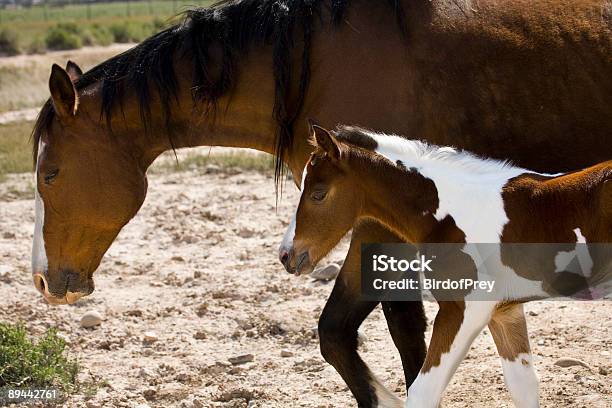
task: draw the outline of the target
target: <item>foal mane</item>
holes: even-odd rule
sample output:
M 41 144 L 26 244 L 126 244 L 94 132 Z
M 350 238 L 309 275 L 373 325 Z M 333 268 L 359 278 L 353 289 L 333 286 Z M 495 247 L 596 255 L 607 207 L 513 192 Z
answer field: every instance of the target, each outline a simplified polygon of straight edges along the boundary
M 310 50 L 315 17 L 320 20 L 322 4 L 328 5 L 331 15 L 331 23 L 337 27 L 342 21 L 352 0 L 310 0 L 223 0 L 208 8 L 198 8 L 184 12 L 181 22 L 154 35 L 137 46 L 102 63 L 85 73 L 75 84 L 78 90 L 98 82 L 102 83 L 101 118 L 105 118 L 109 127 L 114 105 L 122 103 L 126 90 L 134 90 L 139 100 L 140 116 L 146 132 L 151 127 L 151 109 L 150 102 L 151 90 L 158 92 L 162 105 L 162 111 L 172 147 L 171 124 L 173 102 L 177 99 L 178 81 L 174 68 L 174 58 L 178 53 L 193 62 L 192 100 L 206 105 L 206 113 L 215 108 L 217 100 L 232 87 L 235 77 L 236 59 L 253 44 L 273 44 L 273 72 L 275 84 L 275 96 L 273 115 L 278 125 L 276 137 L 275 182 L 277 188 L 284 172 L 284 158 L 292 145 L 294 121 L 301 111 L 310 80 Z M 295 33 L 302 34 L 301 69 L 297 102 L 289 104 L 288 93 L 292 80 L 292 52 L 295 48 Z M 52 103 L 47 101 L 40 112 L 32 134 L 34 163 L 37 156 L 38 141 L 48 129 L 54 116 Z M 209 49 L 212 43 L 220 44 L 222 50 L 221 71 L 213 77 L 207 65 L 211 59 Z M 402 35 L 406 36 L 405 17 L 400 0 L 385 0 L 394 13 Z M 291 112 L 287 105 L 296 106 Z
M 352 146 L 373 153 L 390 154 L 395 157 L 401 158 L 402 165 L 404 165 L 403 161 L 423 163 L 442 163 L 467 173 L 484 175 L 489 174 L 498 174 L 502 172 L 511 171 L 516 168 L 509 160 L 498 160 L 481 157 L 471 152 L 446 146 L 438 146 L 414 139 L 409 139 L 399 136 L 380 133 L 356 126 L 348 126 L 342 125 L 337 127 L 334 133 L 338 140 Z

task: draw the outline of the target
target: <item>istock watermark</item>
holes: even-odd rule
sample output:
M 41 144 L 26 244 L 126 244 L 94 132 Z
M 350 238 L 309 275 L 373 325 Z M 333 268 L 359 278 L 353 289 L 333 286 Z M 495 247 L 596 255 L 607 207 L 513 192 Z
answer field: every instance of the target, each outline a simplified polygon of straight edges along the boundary
M 361 254 L 361 286 L 363 300 L 394 301 L 422 300 L 424 292 L 428 292 L 437 300 L 469 300 L 502 301 L 510 299 L 557 299 L 562 298 L 579 300 L 612 299 L 612 244 L 443 244 L 428 244 L 417 245 L 403 244 L 363 244 Z

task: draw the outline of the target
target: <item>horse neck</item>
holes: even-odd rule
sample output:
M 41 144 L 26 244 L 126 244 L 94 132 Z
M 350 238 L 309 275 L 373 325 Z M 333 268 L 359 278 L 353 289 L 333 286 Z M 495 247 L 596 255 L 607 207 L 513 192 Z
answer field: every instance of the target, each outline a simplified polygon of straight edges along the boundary
M 359 156 L 350 158 L 351 173 L 364 192 L 364 203 L 362 207 L 360 217 L 373 218 L 410 242 L 423 242 L 437 223 L 431 211 L 435 211 L 436 197 L 432 195 L 432 187 L 423 176 L 414 172 L 409 172 L 385 160 L 381 160 L 372 156 L 367 157 Z
M 155 90 L 151 88 L 150 111 L 150 122 L 145 126 L 142 121 L 138 96 L 128 93 L 114 108 L 111 124 L 112 132 L 117 138 L 131 145 L 125 147 L 135 151 L 145 169 L 162 153 L 177 148 L 204 146 L 216 146 L 249 148 L 273 154 L 275 150 L 275 135 L 277 131 L 277 125 L 272 115 L 274 100 L 274 79 L 269 67 L 273 55 L 268 47 L 262 47 L 236 61 L 240 66 L 233 88 L 212 105 L 192 99 L 192 66 L 190 61 L 180 59 L 175 62 L 176 76 L 179 82 L 176 100 L 171 101 L 171 114 L 167 123 L 164 116 L 164 108 Z M 85 89 L 80 97 L 81 106 L 85 109 L 89 107 L 89 118 L 99 118 L 101 103 L 101 87 L 97 84 L 90 89 Z

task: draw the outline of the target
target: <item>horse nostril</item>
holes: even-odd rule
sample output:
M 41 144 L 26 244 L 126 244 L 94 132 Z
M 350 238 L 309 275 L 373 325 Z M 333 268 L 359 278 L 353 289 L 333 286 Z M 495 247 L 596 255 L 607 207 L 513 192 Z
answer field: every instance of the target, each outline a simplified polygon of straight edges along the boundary
M 38 291 L 44 295 L 46 292 L 46 286 L 47 288 L 46 282 L 44 276 L 40 274 L 36 274 L 34 277 L 34 284 Z
M 280 258 L 281 263 L 285 266 L 287 266 L 287 263 L 289 259 L 289 252 L 284 250 L 281 253 L 279 258 Z

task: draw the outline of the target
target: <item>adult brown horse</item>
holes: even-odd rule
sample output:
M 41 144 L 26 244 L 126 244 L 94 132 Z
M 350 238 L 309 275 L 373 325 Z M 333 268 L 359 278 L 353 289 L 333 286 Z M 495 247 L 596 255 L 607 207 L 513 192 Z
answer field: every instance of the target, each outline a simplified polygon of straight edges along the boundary
M 325 127 L 341 123 L 355 123 L 385 132 L 412 135 L 440 145 L 453 145 L 498 159 L 510 159 L 524 167 L 549 172 L 571 170 L 611 158 L 612 148 L 612 59 L 610 2 L 599 0 L 499 1 L 413 0 L 366 1 L 362 0 L 245 0 L 224 2 L 212 8 L 188 12 L 185 22 L 155 35 L 135 48 L 105 62 L 81 76 L 78 69 L 53 68 L 50 80 L 51 100 L 43 107 L 33 133 L 37 178 L 37 215 L 33 259 L 34 282 L 50 303 L 72 302 L 93 290 L 92 275 L 109 245 L 142 204 L 147 189 L 146 170 L 160 153 L 173 148 L 206 145 L 249 147 L 276 154 L 278 176 L 284 162 L 297 180 L 311 151 L 305 117 L 316 117 Z M 356 330 L 377 303 L 359 301 L 359 243 L 398 241 L 397 237 L 376 224 L 365 224 L 353 233 L 349 253 L 319 323 L 322 356 L 338 370 L 362 407 L 382 406 L 384 399 L 377 381 L 356 351 Z M 390 331 L 402 358 L 407 384 L 411 384 L 422 364 L 426 349 L 423 338 L 425 320 L 421 303 L 383 303 Z

